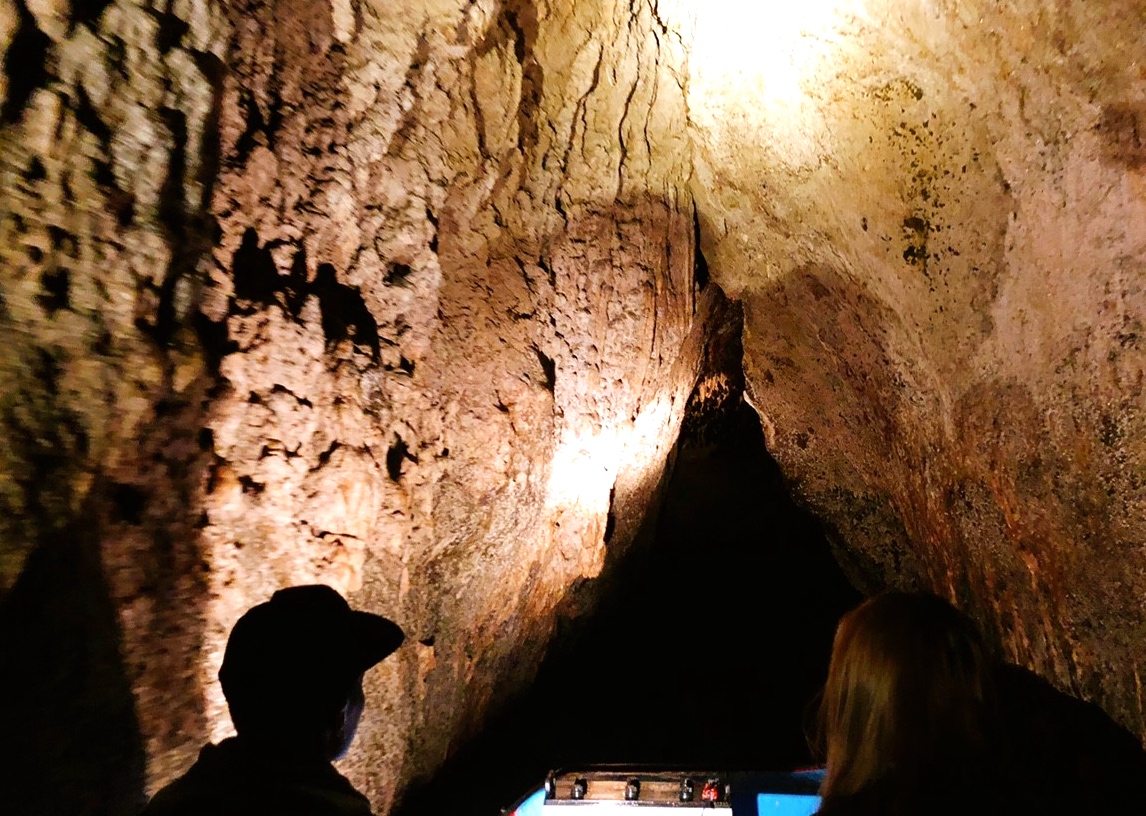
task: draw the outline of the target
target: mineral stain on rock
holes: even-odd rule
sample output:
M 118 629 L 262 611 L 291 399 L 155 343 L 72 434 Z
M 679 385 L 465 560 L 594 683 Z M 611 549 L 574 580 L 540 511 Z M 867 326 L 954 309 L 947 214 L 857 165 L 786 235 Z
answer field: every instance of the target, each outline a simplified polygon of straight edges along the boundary
M 928 236 L 931 226 L 927 219 L 919 216 L 909 216 L 903 220 L 904 234 L 908 244 L 903 253 L 903 257 L 909 264 L 921 266 L 923 274 L 927 275 L 928 247 Z

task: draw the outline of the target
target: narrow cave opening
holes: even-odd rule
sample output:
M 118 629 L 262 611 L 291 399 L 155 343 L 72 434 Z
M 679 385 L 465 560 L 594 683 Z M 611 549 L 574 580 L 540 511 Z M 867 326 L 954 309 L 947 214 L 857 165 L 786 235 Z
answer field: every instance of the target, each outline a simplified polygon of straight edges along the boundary
M 399 814 L 495 814 L 554 768 L 614 763 L 730 770 L 798 767 L 813 761 L 806 737 L 817 693 L 825 677 L 833 633 L 839 616 L 859 600 L 832 556 L 818 521 L 793 502 L 778 467 L 767 452 L 758 416 L 736 393 L 716 416 L 684 425 L 652 540 L 636 546 L 621 563 L 590 620 L 564 642 L 557 641 L 533 685 L 452 758 L 432 780 L 408 796 Z

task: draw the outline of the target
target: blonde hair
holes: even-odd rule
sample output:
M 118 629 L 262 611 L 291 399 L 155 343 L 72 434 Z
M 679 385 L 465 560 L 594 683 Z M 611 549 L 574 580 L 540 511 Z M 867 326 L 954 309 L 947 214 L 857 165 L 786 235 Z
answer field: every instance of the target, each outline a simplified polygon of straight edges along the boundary
M 821 709 L 822 746 L 827 753 L 827 770 L 822 790 L 825 800 L 855 794 L 875 785 L 895 799 L 933 783 L 937 774 L 948 780 L 972 777 L 989 766 L 995 705 L 991 673 L 981 638 L 973 622 L 945 601 L 934 596 L 889 592 L 868 600 L 842 618 L 836 633 Z

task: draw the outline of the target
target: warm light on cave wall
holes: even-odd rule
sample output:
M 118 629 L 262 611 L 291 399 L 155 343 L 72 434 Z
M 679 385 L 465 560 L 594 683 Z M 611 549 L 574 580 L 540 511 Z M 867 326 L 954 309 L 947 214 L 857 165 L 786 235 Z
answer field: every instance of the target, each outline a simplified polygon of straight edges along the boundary
M 547 506 L 551 516 L 551 546 L 557 547 L 565 561 L 574 562 L 581 577 L 596 578 L 604 565 L 607 544 L 605 534 L 613 489 L 624 472 L 637 483 L 660 472 L 673 441 L 663 430 L 680 419 L 673 416 L 674 398 L 667 390 L 645 405 L 633 420 L 619 421 L 615 418 L 603 426 L 596 420 L 585 416 L 579 431 L 574 423 L 558 447 L 551 465 Z
M 803 97 L 808 83 L 830 67 L 835 45 L 833 33 L 862 3 L 858 0 L 660 0 L 661 13 L 679 30 L 689 53 L 690 82 L 714 103 L 691 112 L 694 117 L 751 116 L 744 127 L 769 131 L 805 127 Z M 604 566 L 607 549 L 606 534 L 612 494 L 620 476 L 635 485 L 660 473 L 673 442 L 665 428 L 678 422 L 688 389 L 679 383 L 675 399 L 668 388 L 644 406 L 635 417 L 600 416 L 588 405 L 581 416 L 566 415 L 566 424 L 551 463 L 547 487 L 548 543 L 564 567 L 558 583 L 567 583 L 573 577 L 595 578 Z M 206 635 L 203 686 L 211 739 L 219 741 L 233 732 L 214 673 L 222 657 L 227 631 L 246 605 L 263 599 L 230 594 L 237 599 L 231 607 L 216 607 L 214 625 Z M 332 582 L 342 593 L 356 589 L 361 580 L 341 580 L 342 573 L 329 569 L 313 574 L 301 566 L 291 580 Z M 370 528 L 363 513 L 344 513 Z M 347 519 L 339 519 L 337 529 L 347 528 Z M 356 540 L 365 540 L 370 534 L 363 531 Z
M 691 73 L 716 81 L 750 83 L 777 107 L 797 107 L 804 92 L 803 81 L 815 73 L 828 61 L 835 46 L 834 35 L 840 21 L 855 15 L 862 4 L 856 0 L 677 0 L 680 16 L 690 28 L 689 63 Z
M 609 508 L 609 495 L 615 480 L 623 444 L 615 430 L 598 428 L 579 434 L 570 434 L 568 439 L 559 444 L 552 461 L 548 488 L 547 509 L 549 516 L 549 545 L 570 568 L 571 574 L 594 578 L 603 567 L 605 551 L 605 522 Z
M 549 488 L 549 499 L 554 506 L 571 508 L 597 505 L 596 499 L 602 488 L 607 492 L 615 476 L 623 445 L 617 432 L 611 428 L 591 430 L 582 435 L 577 435 L 559 446 L 553 460 Z
M 754 220 L 761 203 L 746 195 L 736 176 L 765 167 L 784 167 L 797 174 L 815 172 L 837 148 L 837 140 L 848 137 L 826 121 L 823 94 L 838 86 L 838 74 L 854 70 L 855 31 L 878 25 L 899 0 L 659 0 L 663 19 L 679 33 L 688 56 L 688 98 L 690 127 L 705 149 L 694 153 L 694 185 L 703 192 L 700 205 L 710 214 L 748 212 L 747 220 Z M 762 275 L 779 273 L 783 264 L 774 258 L 754 257 L 750 236 L 727 234 L 738 218 L 711 222 L 727 252 L 734 245 Z M 737 296 L 737 282 L 722 269 L 722 284 L 730 295 Z M 716 157 L 734 157 L 728 162 Z

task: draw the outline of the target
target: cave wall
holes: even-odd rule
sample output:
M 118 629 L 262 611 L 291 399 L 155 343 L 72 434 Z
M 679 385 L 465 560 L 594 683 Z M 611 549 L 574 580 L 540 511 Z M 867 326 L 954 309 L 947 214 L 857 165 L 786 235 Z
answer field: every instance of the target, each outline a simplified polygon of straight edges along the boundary
M 98 607 L 106 670 L 131 697 L 119 724 L 138 728 L 139 745 L 115 750 L 145 756 L 149 791 L 187 767 L 201 743 L 230 730 L 215 676 L 229 627 L 243 610 L 285 584 L 323 580 L 405 626 L 408 644 L 368 677 L 368 708 L 355 749 L 343 768 L 383 814 L 406 784 L 429 773 L 498 701 L 530 680 L 558 616 L 579 608 L 609 554 L 623 548 L 652 503 L 719 303 L 694 283 L 694 229 L 680 39 L 665 28 L 652 3 L 382 2 L 291 0 L 54 3 L 50 0 L 0 0 L 0 51 L 4 52 L 0 195 L 0 628 L 27 653 L 48 656 L 5 668 L 5 724 L 37 688 L 36 706 L 68 693 L 85 670 L 83 621 Z M 87 789 L 76 759 L 51 777 L 57 797 L 119 797 Z M 34 797 L 41 752 L 26 750 L 11 774 Z M 30 621 L 51 617 L 66 601 L 73 638 L 48 637 Z M 80 551 L 91 601 L 60 587 Z M 70 718 L 91 720 L 98 698 Z
M 1146 299 L 1146 11 L 1141 2 L 942 2 L 938 0 L 815 0 L 788 11 L 720 1 L 681 19 L 690 39 L 689 118 L 697 150 L 694 184 L 702 226 L 702 247 L 714 277 L 745 309 L 744 362 L 750 398 L 765 422 L 769 446 L 799 494 L 831 527 L 853 579 L 868 589 L 891 586 L 932 588 L 976 614 L 1013 660 L 1035 669 L 1065 690 L 1100 703 L 1125 726 L 1146 737 L 1142 680 L 1146 625 L 1146 416 L 1143 412 Z

